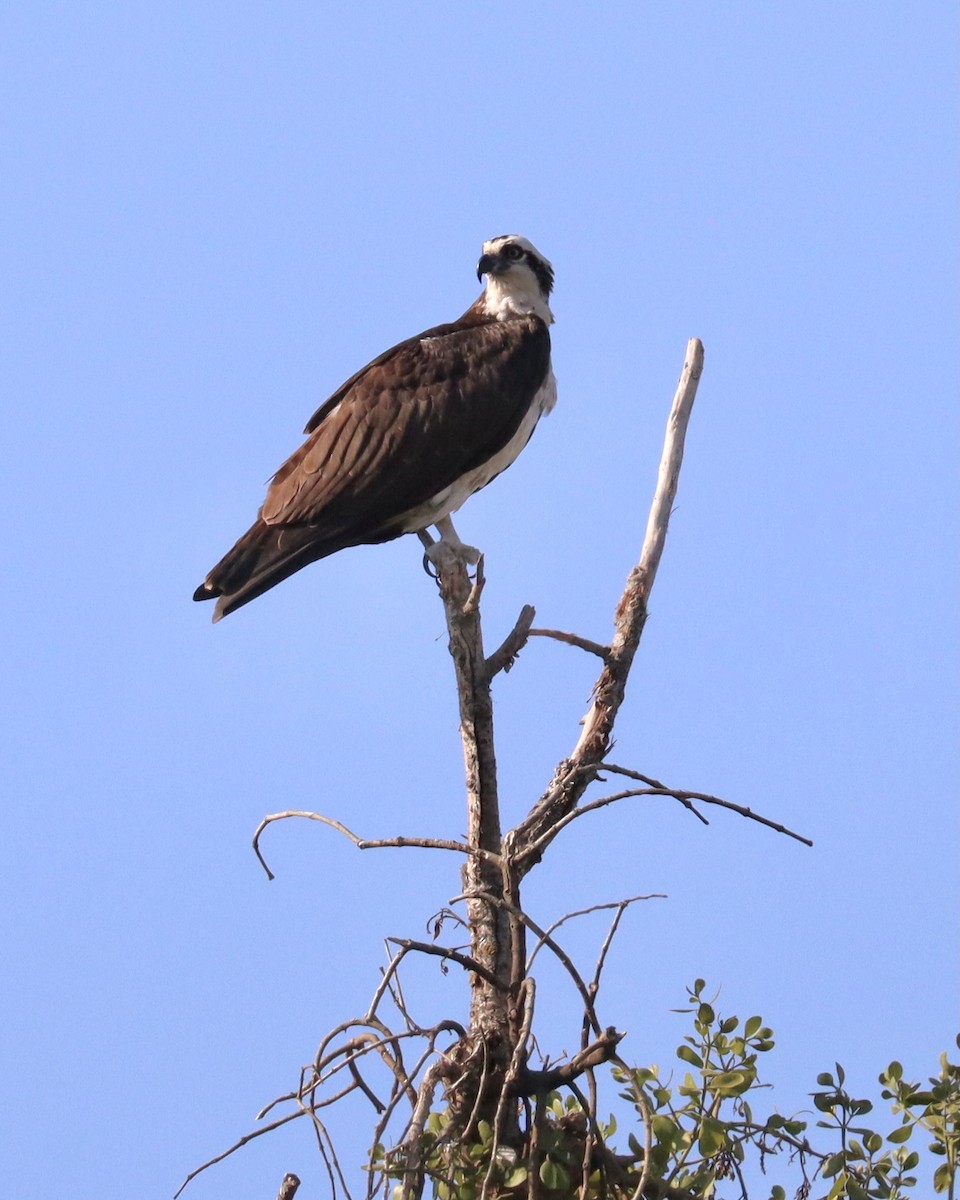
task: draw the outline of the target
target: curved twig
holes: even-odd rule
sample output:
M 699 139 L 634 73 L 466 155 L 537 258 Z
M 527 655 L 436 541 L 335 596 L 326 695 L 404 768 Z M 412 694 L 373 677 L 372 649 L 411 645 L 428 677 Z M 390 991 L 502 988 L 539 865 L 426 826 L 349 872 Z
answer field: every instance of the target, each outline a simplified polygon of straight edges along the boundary
M 383 839 L 370 839 L 362 838 L 337 820 L 316 812 L 304 810 L 289 810 L 265 816 L 256 829 L 252 843 L 256 855 L 271 882 L 276 877 L 267 864 L 259 846 L 260 836 L 272 822 L 293 818 L 307 819 L 319 822 L 343 834 L 360 850 L 391 848 L 420 848 L 453 851 L 468 856 L 477 855 L 498 864 L 499 856 L 486 850 L 472 848 L 465 843 L 456 840 L 401 836 Z
M 470 956 L 454 950 L 416 941 L 391 937 L 386 940 L 409 951 L 416 951 L 433 956 L 449 959 L 456 962 L 467 970 L 477 974 L 493 987 L 502 991 L 507 990 L 508 985 L 498 979 L 496 975 Z
M 581 649 L 587 652 L 600 657 L 605 661 L 610 653 L 610 647 L 572 633 L 554 629 L 541 628 L 529 629 L 529 636 L 549 638 Z

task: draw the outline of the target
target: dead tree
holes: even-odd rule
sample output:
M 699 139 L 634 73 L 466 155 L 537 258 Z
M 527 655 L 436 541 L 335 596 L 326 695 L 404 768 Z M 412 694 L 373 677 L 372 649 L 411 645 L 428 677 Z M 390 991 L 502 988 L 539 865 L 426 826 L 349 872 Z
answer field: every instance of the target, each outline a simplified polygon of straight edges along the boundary
M 670 413 L 656 487 L 639 559 L 616 606 L 610 642 L 602 645 L 572 633 L 533 626 L 534 608 L 525 605 L 512 631 L 489 656 L 484 650 L 479 603 L 484 584 L 482 557 L 472 578 L 463 563 L 445 563 L 438 577 L 456 678 L 465 766 L 468 824 L 466 841 L 400 837 L 364 839 L 330 816 L 302 810 L 267 815 L 254 835 L 254 850 L 272 879 L 259 845 L 262 833 L 272 822 L 297 816 L 319 821 L 347 836 L 360 849 L 417 845 L 462 855 L 462 902 L 470 951 L 407 939 L 389 938 L 393 954 L 366 1013 L 343 1023 L 324 1037 L 314 1061 L 303 1068 L 298 1088 L 268 1105 L 259 1116 L 282 1112 L 188 1176 L 184 1183 L 251 1140 L 303 1115 L 311 1119 L 333 1190 L 351 1194 L 321 1114 L 350 1092 L 367 1097 L 378 1117 L 368 1169 L 367 1197 L 375 1193 L 379 1180 L 400 1179 L 405 1197 L 420 1196 L 428 1176 L 438 1177 L 437 1151 L 445 1149 L 448 1168 L 457 1149 L 487 1138 L 484 1194 L 516 1194 L 503 1186 L 504 1165 L 523 1160 L 535 1166 L 543 1098 L 560 1087 L 570 1088 L 583 1103 L 568 1132 L 583 1158 L 583 1181 L 599 1162 L 614 1191 L 625 1166 L 605 1149 L 596 1118 L 595 1068 L 616 1058 L 622 1034 L 600 1022 L 595 1007 L 604 960 L 623 911 L 642 896 L 595 906 L 615 913 L 592 977 L 586 981 L 553 936 L 565 917 L 544 931 L 523 910 L 520 884 L 561 831 L 580 817 L 623 799 L 642 796 L 670 796 L 703 822 L 703 807 L 721 806 L 806 843 L 805 838 L 746 808 L 705 793 L 682 791 L 608 760 L 614 726 L 643 629 L 677 488 L 687 426 L 703 364 L 703 344 L 691 338 Z M 530 637 L 551 637 L 600 658 L 601 667 L 577 742 L 557 765 L 543 794 L 513 829 L 502 832 L 498 799 L 491 682 L 499 672 L 509 670 Z M 544 949 L 557 956 L 581 996 L 584 1014 L 579 1050 L 566 1062 L 538 1070 L 529 1063 L 535 994 L 532 960 Z M 466 1025 L 451 1019 L 425 1030 L 408 1017 L 398 982 L 401 963 L 411 952 L 435 955 L 468 973 L 472 996 Z M 587 789 L 614 774 L 630 786 L 586 801 Z M 368 1081 L 372 1061 L 385 1066 L 390 1090 L 385 1099 Z M 442 1134 L 427 1135 L 428 1121 L 442 1089 L 445 1118 Z M 644 1167 L 635 1165 L 627 1194 L 651 1194 Z M 393 1029 L 381 1015 L 388 999 L 401 1014 L 405 1028 Z M 399 1121 L 400 1131 L 391 1149 L 386 1135 Z

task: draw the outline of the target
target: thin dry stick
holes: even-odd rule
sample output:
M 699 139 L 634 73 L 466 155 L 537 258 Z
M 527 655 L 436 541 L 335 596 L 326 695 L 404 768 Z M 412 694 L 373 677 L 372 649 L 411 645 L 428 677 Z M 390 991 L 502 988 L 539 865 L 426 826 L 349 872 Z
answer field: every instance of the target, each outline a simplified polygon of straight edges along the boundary
M 601 769 L 639 780 L 648 785 L 647 792 L 637 789 L 636 794 L 663 795 L 677 799 L 682 803 L 688 799 L 725 808 L 812 847 L 813 841 L 770 819 L 766 818 L 750 809 L 708 794 L 672 789 L 659 781 L 643 775 L 631 769 L 604 762 Z M 702 816 L 690 807 L 704 823 L 709 823 Z M 586 811 L 585 805 L 580 811 Z
M 207 1161 L 188 1174 L 174 1195 L 173 1200 L 177 1200 L 189 1183 L 195 1178 L 210 1167 L 222 1161 L 250 1142 L 304 1115 L 303 1110 L 298 1110 L 274 1121 L 270 1124 L 243 1136 L 225 1151 Z
M 601 903 L 567 913 L 556 920 L 547 928 L 546 933 L 551 935 L 561 926 L 569 920 L 597 912 L 612 909 L 622 910 L 631 905 L 642 900 L 657 899 L 667 899 L 666 895 L 661 893 L 651 893 L 636 896 L 613 902 L 607 902 Z M 532 965 L 534 958 L 540 947 L 539 943 L 530 956 L 528 962 L 528 968 Z
M 615 613 L 615 632 L 595 687 L 593 703 L 584 718 L 582 732 L 570 757 L 559 763 L 550 786 L 516 831 L 520 874 L 526 874 L 539 859 L 552 837 L 551 831 L 559 819 L 575 807 L 609 749 L 615 720 L 624 696 L 626 682 L 646 620 L 648 601 L 663 551 L 670 515 L 674 504 L 682 461 L 685 435 L 703 365 L 703 345 L 695 337 L 688 342 L 685 361 L 668 420 L 658 479 L 639 561 L 630 574 Z
M 717 806 L 733 811 L 764 826 L 809 846 L 814 845 L 811 840 L 793 831 L 781 824 L 754 812 L 750 809 L 705 793 L 684 791 L 663 786 L 646 788 L 626 789 L 592 801 L 577 807 L 558 820 L 553 828 L 539 841 L 550 840 L 563 828 L 577 818 L 624 799 L 639 797 L 653 797 L 660 796 L 675 799 L 704 824 L 710 823 L 695 807 L 694 802 Z M 535 842 L 529 849 L 534 852 L 539 846 Z
M 533 628 L 529 630 L 529 636 L 549 638 L 581 649 L 606 660 L 611 648 L 573 633 L 553 629 L 541 628 Z
M 312 811 L 300 810 L 288 810 L 265 816 L 256 829 L 252 844 L 257 857 L 270 880 L 276 877 L 267 864 L 259 846 L 261 835 L 269 825 L 276 821 L 297 818 L 317 821 L 343 834 L 360 850 L 391 848 L 418 848 L 454 851 L 468 856 L 474 854 L 490 859 L 497 865 L 500 861 L 498 855 L 479 849 L 472 849 L 465 843 L 455 840 L 400 836 L 384 839 L 364 839 L 335 819 Z
M 488 982 L 494 989 L 506 990 L 507 985 L 501 981 L 488 969 L 468 955 L 428 943 L 417 942 L 409 939 L 391 938 L 386 939 L 391 943 L 408 950 L 455 961 L 467 970 L 475 973 Z

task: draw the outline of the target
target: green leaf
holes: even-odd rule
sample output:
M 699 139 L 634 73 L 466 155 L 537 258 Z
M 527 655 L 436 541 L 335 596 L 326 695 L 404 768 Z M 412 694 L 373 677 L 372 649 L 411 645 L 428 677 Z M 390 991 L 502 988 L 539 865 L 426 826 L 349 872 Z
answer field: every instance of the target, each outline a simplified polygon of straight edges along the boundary
M 841 1152 L 828 1157 L 824 1162 L 820 1173 L 826 1178 L 831 1178 L 839 1172 L 844 1165 L 844 1156 Z
M 933 1180 L 934 1186 L 934 1190 L 939 1193 L 947 1191 L 954 1177 L 954 1171 L 952 1166 L 947 1163 L 943 1163 L 935 1171 Z
M 504 1187 L 509 1189 L 513 1188 L 517 1188 L 523 1185 L 527 1179 L 528 1172 L 526 1166 L 516 1166 L 504 1181 Z
M 723 1149 L 726 1140 L 723 1126 L 720 1123 L 706 1117 L 701 1123 L 698 1141 L 698 1147 L 701 1154 L 707 1158 L 715 1156 Z
M 867 1151 L 871 1154 L 876 1154 L 882 1148 L 883 1142 L 881 1135 L 875 1132 L 870 1132 L 864 1136 L 864 1144 Z
M 744 1026 L 744 1035 L 749 1038 L 759 1031 L 762 1024 L 762 1017 L 755 1015 L 747 1019 Z
M 654 1116 L 651 1122 L 654 1136 L 658 1142 L 672 1146 L 678 1139 L 679 1130 L 675 1121 L 666 1115 L 659 1114 Z
M 540 1179 L 549 1190 L 564 1191 L 569 1187 L 569 1176 L 566 1170 L 558 1163 L 548 1157 L 541 1165 L 539 1172 Z
M 716 1094 L 725 1093 L 735 1095 L 749 1086 L 750 1076 L 742 1071 L 728 1071 L 719 1073 L 707 1080 L 707 1089 Z
M 894 1060 L 889 1065 L 885 1074 L 887 1078 L 898 1081 L 902 1079 L 903 1071 L 903 1067 L 898 1061 Z
M 703 1068 L 703 1060 L 692 1048 L 684 1044 L 678 1047 L 676 1053 L 677 1057 L 697 1068 Z
M 823 1072 L 817 1075 L 816 1081 L 818 1085 L 826 1087 L 834 1087 L 834 1082 L 832 1074 L 825 1072 Z
M 728 1034 L 737 1028 L 739 1022 L 739 1018 L 735 1016 L 731 1016 L 723 1021 L 720 1026 L 721 1032 L 725 1034 Z
M 716 1015 L 714 1009 L 707 1003 L 705 1002 L 700 1004 L 697 1013 L 697 1020 L 706 1025 L 712 1025 L 716 1019 Z
M 774 1185 L 771 1191 L 770 1200 L 786 1200 L 786 1192 L 780 1185 Z
M 907 1122 L 891 1132 L 888 1136 L 888 1141 L 895 1144 L 900 1144 L 906 1142 L 912 1136 L 913 1126 Z

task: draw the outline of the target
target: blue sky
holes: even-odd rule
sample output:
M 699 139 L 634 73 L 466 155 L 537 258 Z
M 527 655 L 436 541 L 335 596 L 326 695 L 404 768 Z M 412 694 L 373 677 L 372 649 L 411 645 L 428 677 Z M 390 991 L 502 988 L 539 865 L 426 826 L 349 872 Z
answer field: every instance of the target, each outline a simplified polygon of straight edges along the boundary
M 360 853 L 317 824 L 274 826 L 264 844 L 278 879 L 268 884 L 248 845 L 262 815 L 292 806 L 327 812 L 366 836 L 459 835 L 464 823 L 456 710 L 439 604 L 413 539 L 348 552 L 310 568 L 214 629 L 190 592 L 254 516 L 268 478 L 324 396 L 379 350 L 468 306 L 481 241 L 508 230 L 526 233 L 556 265 L 554 358 L 561 400 L 515 467 L 462 511 L 457 528 L 486 554 L 485 630 L 493 646 L 529 601 L 541 622 L 604 640 L 625 575 L 638 554 L 670 399 L 689 335 L 702 337 L 707 357 L 670 537 L 617 735 L 616 759 L 669 782 L 744 803 L 814 838 L 813 851 L 721 812 L 706 829 L 668 801 L 604 811 L 559 839 L 526 888 L 535 919 L 638 892 L 669 893 L 628 915 L 608 969 L 600 1015 L 630 1033 L 622 1049 L 635 1062 L 668 1061 L 683 1029 L 671 1011 L 697 975 L 720 988 L 725 1011 L 762 1013 L 778 1034 L 771 1101 L 792 1111 L 836 1058 L 865 1091 L 894 1055 L 919 1076 L 953 1040 L 957 1009 L 956 30 L 947 4 L 605 4 L 599 12 L 570 4 L 33 3 L 7 7 L 0 46 L 4 163 L 0 202 L 7 586 L 3 589 L 4 747 L 5 1175 L 10 1195 L 169 1197 L 187 1171 L 249 1129 L 258 1107 L 291 1087 L 326 1029 L 366 1007 L 389 935 L 415 936 L 458 889 L 457 864 L 441 854 Z M 504 820 L 520 818 L 575 741 L 596 666 L 574 650 L 538 640 L 496 687 Z M 197 1200 L 273 1196 L 285 1170 L 301 1175 L 304 1197 L 324 1195 L 324 1174 L 307 1128 L 293 1126 L 196 1181 Z M 578 1039 L 576 1001 L 542 964 L 540 1047 L 556 1057 Z M 465 982 L 429 963 L 410 973 L 409 994 L 427 1016 L 466 1014 Z M 564 944 L 591 967 L 606 925 L 584 918 Z M 339 1136 L 354 1181 L 372 1121 L 354 1117 Z

